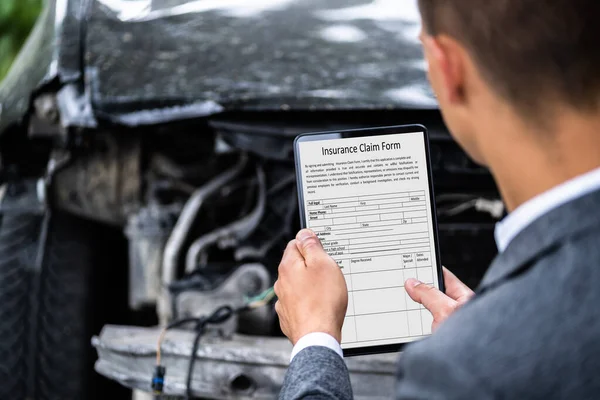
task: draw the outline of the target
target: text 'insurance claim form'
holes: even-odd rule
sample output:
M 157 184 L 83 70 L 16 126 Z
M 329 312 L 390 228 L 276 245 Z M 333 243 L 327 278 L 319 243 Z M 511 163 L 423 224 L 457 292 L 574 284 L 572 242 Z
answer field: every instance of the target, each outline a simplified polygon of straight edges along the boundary
M 404 288 L 405 279 L 414 278 L 439 288 L 430 198 L 426 153 L 423 132 L 409 133 L 320 141 L 306 141 L 299 144 L 307 227 L 316 232 L 328 254 L 337 261 L 345 276 L 349 293 L 349 303 L 342 333 L 342 348 L 382 345 L 413 341 L 431 333 L 432 316 L 426 309 L 411 300 Z

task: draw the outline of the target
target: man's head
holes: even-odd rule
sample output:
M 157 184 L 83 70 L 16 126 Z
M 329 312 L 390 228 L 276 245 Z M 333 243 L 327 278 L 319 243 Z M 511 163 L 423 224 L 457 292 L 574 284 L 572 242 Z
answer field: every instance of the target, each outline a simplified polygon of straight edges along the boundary
M 552 117 L 566 109 L 578 113 L 599 113 L 600 107 L 600 0 L 419 0 L 423 21 L 422 39 L 429 68 L 430 79 L 449 127 L 457 139 L 476 161 L 487 165 L 488 138 L 480 137 L 480 124 L 495 124 L 498 118 L 516 118 L 526 125 L 547 128 L 553 125 Z

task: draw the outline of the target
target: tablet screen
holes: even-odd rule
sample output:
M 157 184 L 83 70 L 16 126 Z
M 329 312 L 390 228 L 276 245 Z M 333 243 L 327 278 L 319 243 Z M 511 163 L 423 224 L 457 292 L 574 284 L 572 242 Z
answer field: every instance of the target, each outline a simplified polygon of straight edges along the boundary
M 416 340 L 431 333 L 432 315 L 409 297 L 403 284 L 409 277 L 439 287 L 436 254 L 436 241 L 430 185 L 425 132 L 415 132 L 344 138 L 342 134 L 319 135 L 309 140 L 299 140 L 297 144 L 297 163 L 300 170 L 304 223 L 317 234 L 328 254 L 337 261 L 345 277 L 349 294 L 349 303 L 342 333 L 342 349 L 348 349 L 404 343 Z

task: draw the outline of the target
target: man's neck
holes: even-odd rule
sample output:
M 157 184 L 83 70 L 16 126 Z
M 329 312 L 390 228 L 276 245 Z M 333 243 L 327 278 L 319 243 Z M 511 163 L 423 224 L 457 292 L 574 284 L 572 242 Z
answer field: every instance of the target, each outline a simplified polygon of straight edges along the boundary
M 555 118 L 556 122 L 549 131 L 530 127 L 527 123 L 506 121 L 497 125 L 498 130 L 494 133 L 498 139 L 489 145 L 494 148 L 490 153 L 488 165 L 494 176 L 506 205 L 510 212 L 534 197 L 578 176 L 600 167 L 600 114 L 595 116 L 586 116 L 570 113 L 561 113 L 561 118 Z

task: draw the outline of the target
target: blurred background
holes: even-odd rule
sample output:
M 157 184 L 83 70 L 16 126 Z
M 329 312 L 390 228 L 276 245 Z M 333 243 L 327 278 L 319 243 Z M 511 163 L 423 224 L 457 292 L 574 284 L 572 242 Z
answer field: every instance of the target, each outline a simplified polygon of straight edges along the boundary
M 282 336 L 272 305 L 272 286 L 283 249 L 299 228 L 292 141 L 299 133 L 418 123 L 429 128 L 442 262 L 473 288 L 477 285 L 496 253 L 492 228 L 505 211 L 489 171 L 474 164 L 449 136 L 426 78 L 426 67 L 418 39 L 420 23 L 416 0 L 67 0 L 0 0 L 0 382 L 0 399 L 153 399 L 151 383 L 158 360 L 167 370 L 162 392 L 172 398 L 230 399 L 275 399 L 285 374 L 291 346 Z M 356 398 L 384 397 L 392 392 L 395 355 L 348 360 Z M 200 329 L 200 318 L 225 305 L 235 307 L 250 304 L 253 311 L 230 315 L 208 329 Z
M 42 9 L 43 4 L 43 0 L 3 0 L 0 4 L 0 81 L 4 78 L 14 60 L 33 27 L 36 20 Z

